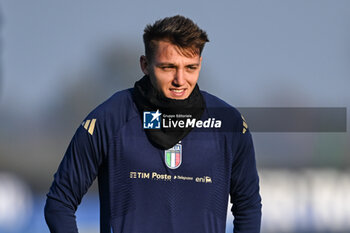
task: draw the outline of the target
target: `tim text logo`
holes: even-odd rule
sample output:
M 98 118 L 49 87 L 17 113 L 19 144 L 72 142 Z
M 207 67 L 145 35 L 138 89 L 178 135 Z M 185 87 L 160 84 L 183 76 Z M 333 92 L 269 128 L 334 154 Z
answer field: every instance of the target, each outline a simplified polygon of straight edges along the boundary
M 146 129 L 160 129 L 161 127 L 161 119 L 160 119 L 161 114 L 158 109 L 155 113 L 155 111 L 147 111 L 143 112 L 143 128 Z

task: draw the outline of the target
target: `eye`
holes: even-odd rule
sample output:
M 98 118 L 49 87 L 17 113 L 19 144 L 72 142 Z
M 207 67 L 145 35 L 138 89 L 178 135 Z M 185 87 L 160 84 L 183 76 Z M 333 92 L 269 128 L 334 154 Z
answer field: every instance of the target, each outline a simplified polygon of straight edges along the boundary
M 175 68 L 176 67 L 169 65 L 165 65 L 167 66 L 160 66 L 161 69 L 165 71 L 169 71 Z
M 192 66 L 187 66 L 187 69 L 191 71 L 193 71 L 197 69 L 198 67 L 199 66 L 194 66 L 190 65 Z

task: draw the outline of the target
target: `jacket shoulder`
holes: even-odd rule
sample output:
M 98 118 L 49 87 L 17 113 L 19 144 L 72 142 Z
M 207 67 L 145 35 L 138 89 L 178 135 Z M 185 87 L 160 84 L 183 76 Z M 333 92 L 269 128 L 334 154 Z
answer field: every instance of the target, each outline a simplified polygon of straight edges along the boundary
M 84 120 L 81 128 L 87 129 L 87 124 L 93 122 L 95 126 L 95 131 L 101 135 L 108 137 L 115 135 L 120 129 L 130 121 L 140 116 L 139 115 L 131 94 L 132 88 L 120 91 L 119 91 L 114 94 L 113 95 L 90 112 Z
M 204 98 L 206 104 L 206 108 L 208 112 L 209 116 L 213 117 L 216 119 L 222 119 L 225 125 L 225 129 L 231 128 L 234 132 L 245 132 L 245 130 L 243 129 L 246 124 L 244 118 L 241 114 L 238 109 L 229 104 L 223 100 L 205 91 L 201 91 L 202 94 Z
M 205 91 L 201 91 L 202 94 L 204 98 L 206 105 L 207 108 L 210 109 L 212 108 L 215 109 L 223 108 L 227 110 L 232 114 L 233 114 L 233 117 L 236 117 L 241 118 L 241 115 L 239 111 L 234 107 L 223 100 Z
M 103 116 L 114 117 L 118 117 L 127 118 L 131 117 L 136 113 L 134 104 L 131 93 L 132 92 L 132 88 L 128 89 L 124 89 L 126 90 L 119 91 L 114 94 L 109 98 L 98 106 L 93 110 L 91 112 L 89 115 L 99 116 L 103 118 L 105 117 Z

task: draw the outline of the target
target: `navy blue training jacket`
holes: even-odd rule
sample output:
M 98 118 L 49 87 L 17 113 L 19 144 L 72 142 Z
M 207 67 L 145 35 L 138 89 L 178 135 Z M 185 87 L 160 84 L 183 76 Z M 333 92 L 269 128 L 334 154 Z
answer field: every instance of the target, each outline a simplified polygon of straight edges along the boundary
M 154 147 L 148 140 L 142 125 L 142 120 L 131 95 L 131 89 L 118 92 L 90 113 L 76 132 L 54 177 L 53 183 L 48 194 L 45 209 L 45 217 L 51 233 L 78 233 L 75 216 L 75 212 L 82 198 L 96 177 L 98 178 L 100 202 L 100 232 L 106 233 L 225 233 L 227 209 L 229 196 L 233 205 L 232 210 L 234 217 L 234 232 L 260 232 L 261 210 L 261 199 L 259 193 L 259 183 L 251 134 L 240 114 L 236 109 L 214 96 L 202 91 L 206 106 L 202 119 L 210 117 L 221 118 L 214 109 L 223 108 L 228 110 L 231 130 L 216 131 L 210 130 L 203 132 L 195 128 L 180 142 L 182 149 L 181 165 L 175 169 L 168 168 L 165 161 L 165 151 Z

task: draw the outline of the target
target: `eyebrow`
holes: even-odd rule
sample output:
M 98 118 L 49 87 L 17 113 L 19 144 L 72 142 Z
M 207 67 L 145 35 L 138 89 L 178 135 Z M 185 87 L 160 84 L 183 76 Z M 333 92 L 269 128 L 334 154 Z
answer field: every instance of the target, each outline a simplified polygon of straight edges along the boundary
M 159 63 L 155 65 L 159 67 L 162 66 L 178 66 L 173 63 L 169 63 L 165 62 L 163 63 Z M 192 64 L 187 64 L 186 67 L 191 66 L 199 66 L 199 63 L 190 63 Z

